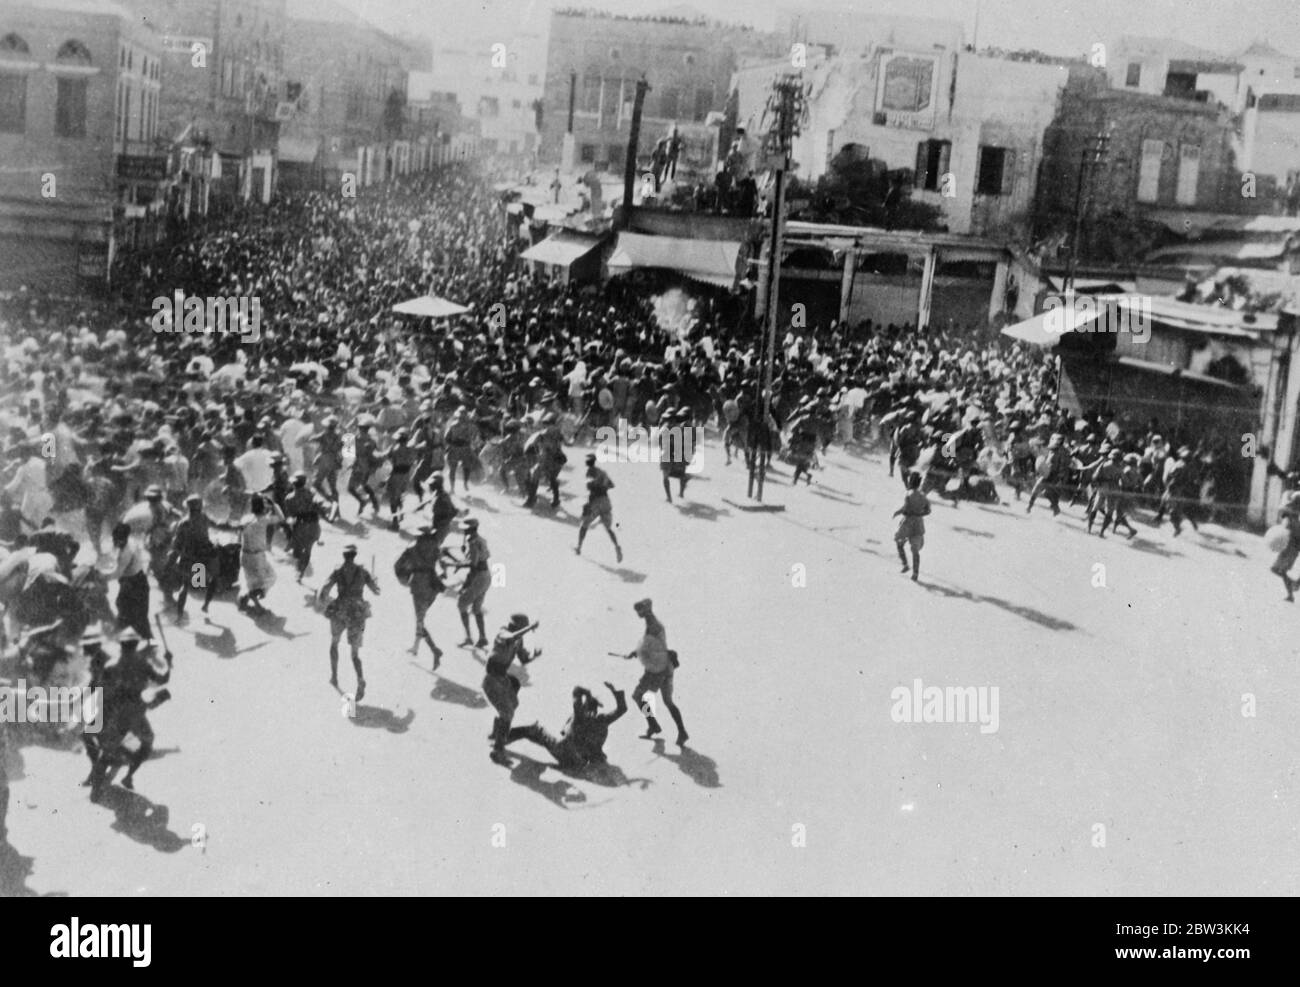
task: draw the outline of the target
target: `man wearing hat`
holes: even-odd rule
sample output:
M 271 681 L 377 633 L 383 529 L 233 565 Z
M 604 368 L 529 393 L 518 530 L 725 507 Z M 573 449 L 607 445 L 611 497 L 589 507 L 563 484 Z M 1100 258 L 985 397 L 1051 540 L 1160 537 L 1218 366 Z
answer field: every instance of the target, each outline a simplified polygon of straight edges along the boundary
M 1060 433 L 1053 433 L 1049 440 L 1048 448 L 1039 459 L 1036 468 L 1038 478 L 1030 494 L 1025 514 L 1030 513 L 1038 496 L 1042 494 L 1047 497 L 1054 516 L 1059 515 L 1059 485 L 1064 479 L 1069 466 L 1070 455 L 1064 444 L 1064 436 Z
M 186 603 L 191 586 L 205 590 L 202 612 L 207 613 L 217 582 L 215 570 L 216 552 L 210 536 L 210 522 L 203 512 L 203 500 L 198 494 L 186 497 L 187 517 L 177 522 L 172 534 L 171 543 L 172 558 L 170 564 L 180 574 L 181 580 L 176 601 L 176 620 L 184 620 Z
M 1199 512 L 1201 469 L 1189 446 L 1183 445 L 1178 449 L 1176 458 L 1167 465 L 1161 509 L 1161 514 L 1167 507 L 1176 538 L 1181 533 L 1184 518 L 1198 531 L 1197 516 Z
M 139 636 L 130 628 L 118 637 L 120 652 L 119 658 L 103 667 L 103 729 L 98 739 L 98 749 L 90 775 L 91 801 L 98 801 L 119 758 L 125 757 L 128 770 L 122 782 L 124 788 L 133 789 L 133 777 L 152 752 L 155 736 L 146 713 L 169 699 L 171 694 L 165 689 L 158 691 L 152 700 L 145 702 L 142 692 L 155 685 L 166 685 L 171 676 L 172 654 L 165 652 L 165 666 L 161 669 L 153 662 L 151 642 L 141 649 Z M 135 751 L 126 750 L 124 742 L 129 734 L 139 741 Z
M 528 496 L 522 506 L 530 508 L 534 506 L 541 486 L 545 485 L 550 489 L 552 496 L 551 508 L 555 509 L 560 507 L 559 480 L 560 472 L 566 460 L 563 450 L 563 436 L 554 413 L 548 413 L 541 418 L 542 429 L 530 436 L 523 446 L 525 454 L 531 462 L 527 487 Z
M 596 465 L 597 459 L 596 454 L 590 453 L 585 458 L 587 479 L 588 501 L 584 505 L 575 554 L 581 554 L 582 546 L 589 528 L 594 521 L 599 521 L 607 532 L 614 546 L 618 563 L 623 562 L 623 554 L 613 529 L 612 508 L 608 493 L 615 485 L 607 473 Z
M 636 649 L 627 655 L 626 659 L 639 658 L 643 666 L 643 674 L 632 696 L 633 702 L 647 719 L 647 732 L 642 736 L 649 738 L 662 732 L 650 705 L 642 702 L 647 693 L 658 692 L 678 728 L 677 745 L 684 745 L 688 737 L 680 711 L 673 701 L 674 654 L 667 649 L 665 628 L 653 613 L 651 600 L 647 598 L 636 602 L 633 610 L 645 621 L 645 631 Z
M 338 430 L 339 420 L 332 415 L 325 418 L 322 424 L 323 429 L 315 439 L 317 450 L 313 463 L 315 474 L 314 487 L 321 497 L 332 505 L 331 520 L 339 516 L 339 492 L 337 478 L 342 467 L 343 453 L 343 439 Z
M 302 581 L 310 564 L 312 552 L 321 535 L 321 517 L 331 511 L 331 505 L 325 502 L 307 485 L 307 473 L 299 471 L 292 476 L 290 490 L 284 501 L 284 513 L 287 520 L 287 531 L 289 548 L 296 565 L 298 583 Z
M 508 739 L 514 714 L 518 706 L 519 679 L 508 673 L 515 658 L 525 665 L 540 657 L 541 649 L 536 649 L 530 654 L 523 644 L 524 635 L 535 628 L 524 613 L 516 613 L 496 636 L 487 663 L 482 687 L 485 695 L 497 713 L 490 738 L 493 742 L 492 760 L 500 762 L 505 758 L 504 746 Z
M 385 486 L 385 490 L 390 508 L 390 528 L 395 531 L 399 528 L 402 517 L 402 501 L 414 467 L 417 455 L 416 449 L 409 443 L 409 431 L 405 427 L 397 429 L 393 434 L 392 443 L 387 454 L 390 466 L 390 473 Z
M 459 468 L 462 473 L 465 490 L 469 489 L 472 463 L 474 459 L 473 442 L 477 435 L 477 427 L 467 416 L 464 406 L 456 408 L 443 434 L 446 451 L 446 460 L 450 491 L 454 492 L 456 475 Z
M 152 637 L 148 612 L 150 590 L 146 568 L 145 553 L 132 537 L 130 525 L 119 521 L 111 531 L 112 544 L 117 553 L 116 565 L 107 578 L 118 581 L 119 587 L 116 599 L 117 621 L 119 627 L 131 627 L 143 639 L 148 640 Z
M 463 559 L 454 567 L 469 570 L 458 596 L 457 604 L 465 635 L 459 646 L 487 647 L 483 608 L 486 594 L 491 585 L 491 577 L 488 563 L 490 554 L 487 543 L 479 533 L 479 521 L 474 518 L 466 518 L 463 523 L 465 537 L 463 545 Z M 477 641 L 473 639 L 469 624 L 469 615 L 472 610 L 479 635 Z
M 612 713 L 600 713 L 602 705 L 588 689 L 576 685 L 572 692 L 573 704 L 571 716 L 558 737 L 547 732 L 538 723 L 509 729 L 506 744 L 525 738 L 546 749 L 556 760 L 561 768 L 568 771 L 580 771 L 593 764 L 602 764 L 606 762 L 603 746 L 607 738 L 610 725 L 624 715 L 628 708 L 624 692 L 606 681 L 605 685 L 614 696 L 616 707 Z
M 339 641 L 346 630 L 357 683 L 355 699 L 359 701 L 364 697 L 365 683 L 359 648 L 363 642 L 365 624 L 370 615 L 370 605 L 364 598 L 364 590 L 368 587 L 375 595 L 379 595 L 379 587 L 370 572 L 356 564 L 357 546 L 350 543 L 343 548 L 343 563 L 333 571 L 317 593 L 318 600 L 328 595 L 331 586 L 337 588 L 336 597 L 325 607 L 325 615 L 330 619 L 331 641 L 330 648 L 331 686 L 338 687 L 337 673 Z
M 409 653 L 417 656 L 421 639 L 427 642 L 433 654 L 433 669 L 438 669 L 443 652 L 437 646 L 424 623 L 426 614 L 437 597 L 446 588 L 442 578 L 440 551 L 441 541 L 433 525 L 422 525 L 413 544 L 400 554 L 395 564 L 395 572 L 399 580 L 410 590 L 415 615 L 415 637 Z

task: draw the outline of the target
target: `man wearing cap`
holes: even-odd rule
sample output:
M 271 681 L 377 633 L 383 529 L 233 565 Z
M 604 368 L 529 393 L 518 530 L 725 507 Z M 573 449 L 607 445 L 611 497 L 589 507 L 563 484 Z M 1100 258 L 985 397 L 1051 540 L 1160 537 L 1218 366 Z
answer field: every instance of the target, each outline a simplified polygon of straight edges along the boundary
M 302 581 L 310 564 L 312 552 L 321 535 L 320 519 L 331 510 L 331 506 L 323 501 L 307 484 L 307 473 L 300 471 L 293 475 L 290 490 L 284 502 L 284 513 L 287 520 L 288 545 L 296 566 L 298 583 Z
M 608 493 L 615 485 L 607 473 L 596 465 L 597 455 L 589 453 L 585 458 L 587 479 L 588 501 L 584 505 L 575 554 L 581 554 L 582 546 L 589 528 L 594 521 L 599 521 L 607 532 L 614 546 L 618 563 L 623 562 L 623 554 L 613 529 L 612 508 Z
M 160 668 L 154 663 L 151 642 L 140 649 L 140 637 L 129 628 L 119 636 L 120 657 L 103 668 L 103 726 L 90 778 L 91 800 L 98 801 L 119 756 L 125 755 L 128 771 L 122 782 L 123 788 L 134 789 L 133 777 L 152 752 L 155 736 L 146 713 L 171 698 L 168 690 L 162 689 L 147 703 L 142 696 L 143 691 L 155 685 L 167 685 L 172 669 L 172 654 L 165 652 L 165 666 Z M 136 736 L 139 746 L 133 751 L 123 750 L 123 742 L 128 735 Z
M 339 492 L 337 478 L 342 467 L 343 451 L 343 441 L 338 429 L 338 419 L 334 416 L 327 416 L 323 422 L 323 429 L 316 439 L 317 452 L 313 464 L 315 474 L 314 487 L 319 494 L 332 505 L 331 519 L 337 518 L 339 511 Z
M 390 526 L 392 530 L 398 530 L 402 517 L 402 501 L 414 467 L 417 454 L 415 448 L 409 444 L 409 434 L 406 428 L 398 428 L 393 434 L 392 443 L 387 454 L 391 470 L 385 486 L 390 508 Z
M 1167 466 L 1161 512 L 1167 507 L 1169 511 L 1169 517 L 1174 529 L 1174 537 L 1180 536 L 1184 517 L 1198 532 L 1197 516 L 1199 509 L 1201 474 L 1200 465 L 1194 457 L 1191 447 L 1184 445 L 1177 450 L 1177 458 Z
M 360 702 L 365 692 L 365 683 L 359 648 L 363 642 L 365 624 L 370 615 L 370 605 L 364 598 L 364 590 L 368 587 L 375 595 L 379 595 L 379 588 L 372 574 L 355 562 L 357 548 L 354 543 L 344 546 L 342 564 L 334 570 L 316 595 L 318 599 L 327 596 L 331 587 L 337 587 L 336 597 L 324 609 L 330 621 L 331 637 L 330 651 L 331 685 L 337 687 L 338 646 L 343 633 L 347 632 L 353 666 L 356 674 L 357 684 L 355 699 Z
M 395 571 L 399 579 L 410 590 L 415 616 L 415 637 L 409 653 L 417 656 L 421 639 L 427 642 L 433 654 L 433 669 L 438 670 L 443 652 L 436 644 L 425 625 L 425 616 L 439 594 L 446 588 L 442 578 L 440 551 L 441 541 L 433 525 L 421 525 L 414 543 L 399 556 L 395 564 Z
M 678 728 L 677 745 L 684 745 L 688 737 L 680 711 L 673 701 L 673 681 L 674 665 L 667 647 L 665 627 L 652 612 L 652 601 L 648 598 L 635 602 L 634 611 L 645 621 L 645 631 L 636 649 L 624 657 L 628 659 L 639 658 L 643 666 L 643 674 L 632 696 L 633 702 L 647 719 L 647 732 L 642 736 L 649 738 L 661 733 L 661 728 L 654 715 L 651 705 L 642 701 L 648 692 L 658 692 Z
M 526 614 L 517 613 L 512 615 L 507 625 L 495 638 L 487 663 L 482 687 L 485 695 L 497 713 L 490 738 L 494 744 L 490 759 L 499 762 L 505 758 L 504 746 L 508 739 L 514 714 L 518 706 L 519 679 L 508 673 L 515 658 L 525 665 L 540 657 L 541 649 L 536 649 L 530 654 L 523 644 L 524 635 L 533 628 Z
M 118 581 L 119 587 L 116 601 L 118 627 L 131 627 L 143 639 L 148 640 L 152 637 L 148 612 L 149 597 L 150 593 L 144 551 L 131 536 L 131 527 L 122 521 L 112 528 L 111 537 L 117 556 L 114 568 L 107 578 Z
M 465 534 L 463 549 L 463 560 L 455 565 L 457 569 L 469 569 L 458 596 L 457 605 L 466 636 L 459 646 L 487 647 L 483 608 L 485 597 L 492 582 L 488 562 L 490 555 L 487 543 L 478 532 L 479 524 L 478 519 L 466 518 L 463 523 Z M 472 610 L 479 636 L 476 642 L 472 637 L 469 624 L 469 615 Z
M 462 471 L 465 490 L 469 489 L 471 470 L 474 454 L 472 444 L 477 434 L 477 428 L 467 416 L 464 406 L 457 408 L 444 431 L 447 469 L 450 491 L 454 492 L 456 475 L 458 468 Z
M 1042 494 L 1047 497 L 1054 516 L 1060 514 L 1059 501 L 1059 484 L 1064 478 L 1070 462 L 1070 456 L 1064 445 L 1064 436 L 1060 433 L 1053 433 L 1049 441 L 1048 448 L 1039 459 L 1036 468 L 1038 477 L 1030 494 L 1025 514 L 1030 513 L 1038 496 Z
M 371 475 L 377 470 L 380 463 L 377 444 L 372 432 L 373 426 L 367 423 L 357 425 L 353 463 L 350 471 L 347 489 L 358 502 L 358 519 L 369 503 L 378 518 L 380 506 L 376 493 L 369 483 Z
M 216 552 L 210 536 L 210 522 L 203 512 L 202 498 L 196 494 L 186 497 L 187 517 L 176 523 L 171 540 L 171 566 L 179 572 L 181 581 L 176 601 L 176 617 L 178 621 L 184 619 L 186 603 L 191 586 L 206 589 L 201 610 L 207 614 L 217 583 L 214 567 Z
M 564 770 L 580 771 L 593 764 L 602 764 L 606 762 L 603 746 L 607 738 L 610 725 L 624 715 L 628 708 L 623 691 L 606 682 L 606 686 L 614 696 L 616 707 L 612 713 L 600 713 L 602 705 L 585 687 L 575 686 L 572 693 L 573 702 L 572 715 L 558 737 L 544 730 L 539 723 L 509 729 L 506 744 L 525 738 L 546 749 Z
M 541 418 L 542 429 L 530 436 L 524 445 L 525 454 L 531 462 L 527 487 L 528 496 L 523 505 L 528 508 L 535 506 L 539 489 L 544 483 L 552 493 L 551 507 L 556 510 L 560 505 L 559 476 L 566 459 L 563 452 L 563 436 L 558 424 L 557 416 L 551 411 Z

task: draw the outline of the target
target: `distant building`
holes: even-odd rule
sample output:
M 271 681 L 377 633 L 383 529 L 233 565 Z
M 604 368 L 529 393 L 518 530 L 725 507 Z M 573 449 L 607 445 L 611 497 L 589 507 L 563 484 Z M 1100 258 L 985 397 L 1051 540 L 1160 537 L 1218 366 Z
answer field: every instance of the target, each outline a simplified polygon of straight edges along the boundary
M 122 0 L 141 20 L 153 26 L 164 42 L 158 132 L 169 144 L 172 214 L 178 220 L 210 211 L 225 211 L 244 201 L 269 202 L 274 191 L 280 108 L 285 100 L 282 80 L 286 35 L 285 0 Z
M 285 68 L 286 106 L 279 150 L 285 185 L 339 188 L 345 174 L 353 175 L 359 188 L 411 171 L 415 158 L 406 108 L 409 72 L 429 69 L 430 53 L 427 45 L 395 38 L 332 0 L 288 0 L 289 42 Z
M 159 109 L 161 38 L 123 6 L 110 0 L 17 0 L 0 9 L 0 173 L 0 286 L 10 289 L 19 285 L 71 291 L 86 281 L 105 282 L 114 252 L 150 243 L 162 233 L 167 158 L 155 145 Z
M 650 86 L 643 109 L 639 157 L 647 162 L 657 141 L 668 136 L 675 126 L 682 143 L 678 172 L 711 174 L 718 156 L 718 126 L 706 123 L 711 113 L 725 110 L 733 72 L 743 58 L 774 56 L 784 48 L 776 38 L 750 29 L 675 18 L 634 18 L 561 10 L 551 16 L 542 122 L 541 158 L 548 163 L 561 164 L 565 144 L 571 88 L 574 96 L 573 168 L 623 171 L 637 79 L 645 78 Z
M 839 46 L 832 56 L 809 53 L 802 75 L 809 85 L 808 116 L 793 147 L 798 177 L 812 183 L 825 174 L 835 156 L 847 150 L 909 180 L 911 198 L 938 207 L 948 232 L 1012 238 L 1029 230 L 1044 131 L 1055 113 L 1057 98 L 1068 77 L 1068 67 L 964 52 L 960 23 L 919 19 L 812 13 L 790 19 L 790 43 L 820 43 L 834 36 Z M 743 68 L 736 73 L 737 123 L 758 137 L 767 127 L 763 117 L 774 77 L 794 71 L 788 58 Z

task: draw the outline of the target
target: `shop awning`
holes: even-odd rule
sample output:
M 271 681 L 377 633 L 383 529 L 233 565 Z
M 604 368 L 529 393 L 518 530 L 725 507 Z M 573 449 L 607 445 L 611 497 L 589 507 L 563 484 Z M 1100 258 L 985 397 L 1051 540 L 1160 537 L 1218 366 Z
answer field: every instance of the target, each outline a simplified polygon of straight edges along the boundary
M 559 231 L 520 254 L 522 259 L 552 265 L 567 267 L 588 254 L 600 244 L 601 238 L 568 231 Z
M 1065 333 L 1074 331 L 1095 319 L 1104 312 L 1096 308 L 1090 311 L 1069 306 L 1063 306 L 1054 310 L 1047 310 L 1023 321 L 1002 329 L 1002 334 L 1022 342 L 1045 347 L 1055 347 Z
M 626 273 L 635 268 L 662 268 L 677 271 L 692 279 L 727 288 L 734 287 L 736 280 L 736 264 L 741 245 L 732 241 L 701 240 L 662 236 L 653 236 L 624 232 L 619 234 L 617 246 L 608 263 L 611 276 Z
M 315 161 L 321 144 L 320 139 L 298 138 L 280 136 L 278 144 L 278 157 L 281 162 L 310 164 Z
M 1169 377 L 1176 376 L 1181 379 L 1236 391 L 1248 391 L 1250 387 L 1245 387 L 1203 374 L 1163 364 L 1131 357 L 1120 357 L 1117 362 L 1121 365 L 1138 370 Z

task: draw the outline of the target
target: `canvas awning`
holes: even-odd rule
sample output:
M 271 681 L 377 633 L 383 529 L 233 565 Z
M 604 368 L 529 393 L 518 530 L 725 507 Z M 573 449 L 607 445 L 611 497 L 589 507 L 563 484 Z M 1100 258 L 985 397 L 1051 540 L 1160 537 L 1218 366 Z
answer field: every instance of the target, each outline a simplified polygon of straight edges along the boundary
M 433 318 L 442 318 L 466 313 L 471 311 L 466 307 L 437 296 L 424 296 L 394 305 L 392 311 L 396 313 L 410 315 Z
M 1054 310 L 1047 310 L 1023 321 L 1002 329 L 1002 334 L 1022 342 L 1045 347 L 1055 347 L 1065 333 L 1074 331 L 1097 318 L 1103 312 L 1095 308 L 1090 311 L 1069 306 L 1064 306 Z
M 736 264 L 741 245 L 731 241 L 686 239 L 666 236 L 654 236 L 624 232 L 619 234 L 617 246 L 608 263 L 611 276 L 623 274 L 635 268 L 662 268 L 677 271 L 692 279 L 727 288 L 734 287 L 737 278 Z
M 278 157 L 281 162 L 298 163 L 312 163 L 316 159 L 321 143 L 320 139 L 299 138 L 280 136 L 278 144 Z
M 1138 370 L 1170 377 L 1176 376 L 1181 379 L 1231 390 L 1248 391 L 1249 388 L 1203 374 L 1167 365 L 1125 356 L 1116 360 L 1120 365 Z
M 552 265 L 567 267 L 588 254 L 600 244 L 600 238 L 569 231 L 559 231 L 520 254 L 522 259 Z

